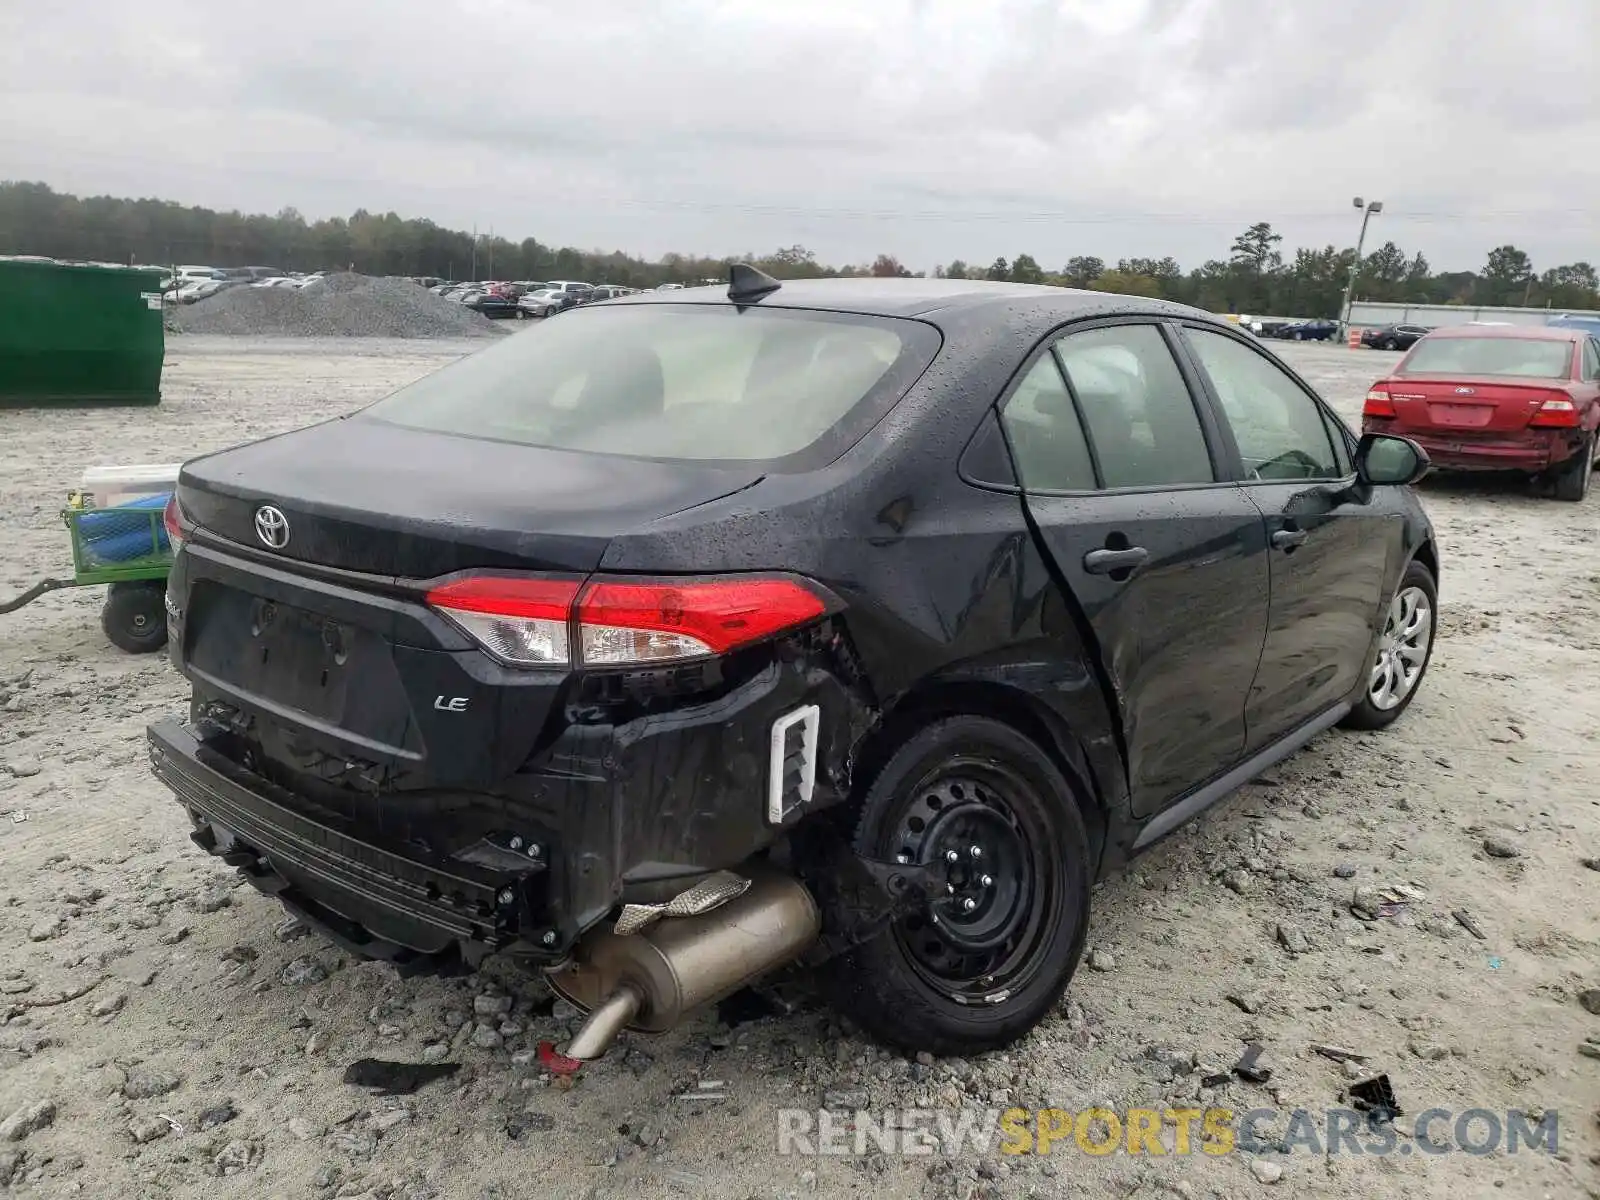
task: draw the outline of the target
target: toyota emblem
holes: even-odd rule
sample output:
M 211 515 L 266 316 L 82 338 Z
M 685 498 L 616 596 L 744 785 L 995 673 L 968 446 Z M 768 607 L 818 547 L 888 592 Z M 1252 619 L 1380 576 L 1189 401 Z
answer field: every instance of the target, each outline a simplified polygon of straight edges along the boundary
M 281 510 L 271 505 L 264 505 L 257 509 L 254 520 L 257 536 L 264 545 L 275 550 L 283 550 L 290 540 L 290 530 L 287 518 Z

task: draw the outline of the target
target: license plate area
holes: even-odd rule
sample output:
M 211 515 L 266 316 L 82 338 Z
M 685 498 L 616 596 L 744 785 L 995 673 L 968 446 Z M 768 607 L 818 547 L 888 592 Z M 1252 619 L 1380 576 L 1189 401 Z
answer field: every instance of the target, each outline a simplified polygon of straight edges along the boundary
M 256 677 L 265 695 L 323 719 L 337 721 L 344 713 L 349 684 L 352 643 L 358 642 L 363 631 L 307 611 L 260 599 L 253 599 L 251 617 L 254 656 L 260 669 Z
M 1488 425 L 1495 410 L 1494 406 L 1434 402 L 1428 405 L 1430 419 L 1436 427 L 1458 429 L 1481 429 Z
M 418 740 L 408 698 L 387 639 L 376 631 L 303 608 L 249 594 L 213 581 L 204 581 L 190 595 L 188 665 L 246 706 L 253 705 L 283 717 L 301 715 L 307 723 L 366 742 L 409 749 Z

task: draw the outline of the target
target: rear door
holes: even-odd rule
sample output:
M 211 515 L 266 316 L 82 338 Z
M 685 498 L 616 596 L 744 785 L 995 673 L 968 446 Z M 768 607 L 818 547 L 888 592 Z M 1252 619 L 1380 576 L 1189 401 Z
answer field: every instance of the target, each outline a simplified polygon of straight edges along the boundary
M 1368 668 L 1374 625 L 1394 573 L 1403 538 L 1403 518 L 1368 504 L 1356 488 L 1347 432 L 1318 399 L 1281 365 L 1240 338 L 1210 327 L 1188 326 L 1182 335 L 1216 402 L 1241 464 L 1246 492 L 1265 518 L 1271 565 L 1271 616 L 1259 667 L 1245 709 L 1248 751 L 1259 750 L 1323 713 L 1353 693 Z
M 1115 692 L 1127 741 L 1130 795 L 1135 813 L 1149 816 L 1238 761 L 1244 748 L 1244 704 L 1261 652 L 1268 612 L 1269 575 L 1261 515 L 1227 473 L 1211 414 L 1197 405 L 1173 351 L 1172 333 L 1159 322 L 1082 326 L 1039 350 L 1002 406 L 1002 422 L 1015 459 L 1027 510 L 1061 581 L 1095 635 L 1103 668 Z

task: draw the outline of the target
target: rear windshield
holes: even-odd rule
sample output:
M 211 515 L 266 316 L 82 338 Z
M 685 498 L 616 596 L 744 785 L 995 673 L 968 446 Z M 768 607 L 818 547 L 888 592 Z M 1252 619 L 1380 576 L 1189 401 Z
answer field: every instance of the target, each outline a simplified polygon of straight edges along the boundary
M 771 462 L 801 455 L 830 462 L 894 404 L 932 359 L 941 341 L 935 329 L 920 322 L 803 310 L 761 309 L 716 305 L 639 304 L 576 311 L 513 336 L 418 381 L 366 410 L 366 415 L 400 426 L 559 449 L 658 459 Z
M 1426 338 L 1418 342 L 1402 367 L 1401 374 L 1456 374 L 1480 376 L 1513 376 L 1557 379 L 1568 377 L 1572 355 L 1571 341 L 1534 338 L 1478 337 Z

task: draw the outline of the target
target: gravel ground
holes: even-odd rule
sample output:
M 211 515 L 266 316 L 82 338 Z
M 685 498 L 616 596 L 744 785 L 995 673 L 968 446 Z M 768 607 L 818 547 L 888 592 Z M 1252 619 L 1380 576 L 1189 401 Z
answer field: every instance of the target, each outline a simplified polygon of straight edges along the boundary
M 339 272 L 299 289 L 238 286 L 191 304 L 171 308 L 167 321 L 176 332 L 188 334 L 302 338 L 339 337 L 427 339 L 499 336 L 504 331 L 495 322 L 468 308 L 434 295 L 406 279 L 369 277 Z
M 399 980 L 384 966 L 354 962 L 302 931 L 188 842 L 186 820 L 145 768 L 144 723 L 180 710 L 185 690 L 164 659 L 124 657 L 102 639 L 95 591 L 55 593 L 0 622 L 0 1179 L 22 1195 L 240 1197 L 803 1196 L 1359 1196 L 1376 1199 L 1600 1196 L 1596 1132 L 1600 1061 L 1579 1047 L 1600 1033 L 1600 944 L 1600 809 L 1594 796 L 1600 692 L 1589 682 L 1600 625 L 1600 500 L 1574 506 L 1535 498 L 1515 482 L 1425 484 L 1444 554 L 1441 632 L 1431 673 L 1405 720 L 1385 734 L 1330 733 L 1098 889 L 1090 956 L 1060 1013 L 1009 1053 L 963 1062 L 882 1053 L 804 997 L 785 1015 L 709 1014 L 663 1039 L 631 1039 L 565 1090 L 540 1072 L 529 1051 L 570 1017 L 539 983 L 494 969 L 464 981 Z M 1560 1153 L 1404 1154 L 1385 1157 L 1292 1153 L 1089 1157 L 1065 1143 L 1048 1157 L 779 1156 L 777 1108 L 1056 1105 L 1330 1108 L 1360 1071 L 1388 1073 L 1404 1110 L 1557 1110 Z M 185 339 L 171 340 L 165 402 L 158 409 L 6 414 L 0 444 L 0 595 L 67 564 L 56 508 L 83 468 L 99 461 L 167 461 L 345 411 L 482 343 Z M 1283 351 L 1349 416 L 1393 355 L 1290 344 Z M 457 1061 L 460 1071 L 405 1098 L 378 1098 L 341 1081 L 347 1063 L 365 1056 Z M 1265 1047 L 1271 1082 L 1207 1085 L 1251 1040 Z M 1368 1056 L 1350 1069 L 1310 1049 L 1321 1042 Z M 1371 888 L 1414 888 L 1374 919 Z M 1465 910 L 1482 939 L 1451 916 Z

